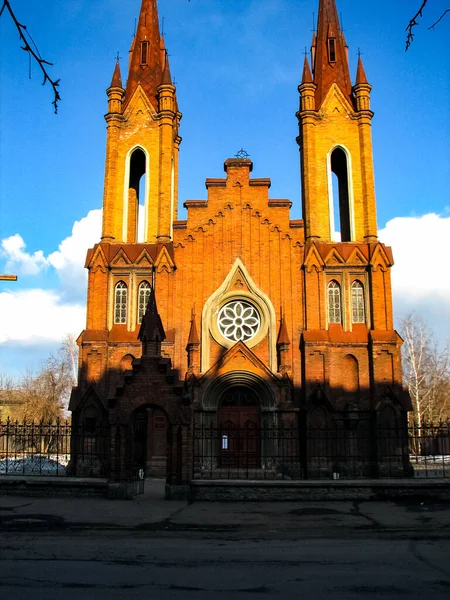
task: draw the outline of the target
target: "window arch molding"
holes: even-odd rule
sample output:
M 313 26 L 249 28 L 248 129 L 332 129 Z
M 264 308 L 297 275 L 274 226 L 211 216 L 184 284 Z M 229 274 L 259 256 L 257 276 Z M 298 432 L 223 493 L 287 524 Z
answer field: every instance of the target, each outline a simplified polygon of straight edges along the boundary
M 343 320 L 342 301 L 342 293 L 341 286 L 336 279 L 333 279 L 327 283 L 327 318 L 329 324 L 342 324 Z
M 152 288 L 150 283 L 146 280 L 144 280 L 138 284 L 137 303 L 137 308 L 136 321 L 139 326 L 142 322 L 142 319 L 145 313 Z
M 365 291 L 364 285 L 359 279 L 354 279 L 351 284 L 351 315 L 353 324 L 364 324 L 366 321 Z
M 128 310 L 128 286 L 122 279 L 115 284 L 114 289 L 114 309 L 113 320 L 114 324 L 127 324 Z
M 145 156 L 145 169 L 144 173 L 146 177 L 144 196 L 144 238 L 143 243 L 147 242 L 148 210 L 148 201 L 150 186 L 150 157 L 148 152 L 141 144 L 135 144 L 128 152 L 125 159 L 124 189 L 123 198 L 123 211 L 122 234 L 124 242 L 128 242 L 128 222 L 129 216 L 128 205 L 130 184 L 131 166 L 131 158 L 135 151 L 139 150 L 143 152 Z M 138 224 L 136 228 L 138 229 Z
M 329 210 L 329 222 L 330 240 L 337 241 L 333 239 L 337 223 L 335 223 L 334 212 L 333 178 L 332 161 L 332 156 L 335 150 L 341 150 L 344 154 L 346 159 L 347 179 L 348 201 L 348 205 L 349 221 L 348 225 L 349 229 L 349 240 L 342 240 L 342 230 L 341 233 L 341 241 L 355 241 L 356 237 L 355 230 L 354 205 L 353 180 L 352 175 L 353 171 L 351 154 L 347 147 L 341 144 L 335 144 L 329 151 L 327 155 L 327 172 L 328 188 Z

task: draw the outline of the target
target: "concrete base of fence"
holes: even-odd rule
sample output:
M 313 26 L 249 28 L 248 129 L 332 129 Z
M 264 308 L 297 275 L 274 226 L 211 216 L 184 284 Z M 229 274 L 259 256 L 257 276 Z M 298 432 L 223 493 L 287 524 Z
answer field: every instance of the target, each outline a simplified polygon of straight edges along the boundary
M 409 499 L 415 499 L 435 501 L 450 501 L 450 479 L 445 480 L 383 479 L 376 480 L 346 481 L 330 481 L 326 482 L 322 480 L 294 481 L 269 481 L 261 482 L 260 480 L 192 481 L 189 494 L 183 498 L 192 501 L 255 501 L 259 502 L 268 501 L 331 501 L 348 500 L 371 501 Z
M 191 491 L 191 487 L 188 485 L 180 485 L 166 484 L 165 489 L 165 500 L 172 500 L 176 501 L 185 500 L 190 500 Z
M 100 479 L 76 477 L 62 477 L 28 476 L 8 476 L 0 476 L 0 495 L 41 496 L 62 496 L 81 497 L 106 496 L 108 479 Z
M 135 494 L 136 496 L 133 482 L 119 481 L 121 482 L 108 482 L 107 489 L 107 496 L 109 499 L 128 500 L 134 499 Z

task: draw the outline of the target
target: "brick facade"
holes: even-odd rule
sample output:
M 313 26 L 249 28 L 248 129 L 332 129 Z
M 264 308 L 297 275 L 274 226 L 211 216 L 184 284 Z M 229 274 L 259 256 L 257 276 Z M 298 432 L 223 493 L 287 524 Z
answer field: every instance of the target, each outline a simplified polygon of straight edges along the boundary
M 258 398 L 260 417 L 286 423 L 300 417 L 305 423 L 323 413 L 331 420 L 337 415 L 388 411 L 394 421 L 402 424 L 410 403 L 401 383 L 401 340 L 393 328 L 390 270 L 393 263 L 392 252 L 377 239 L 371 135 L 370 88 L 360 61 L 354 88 L 346 78 L 348 67 L 343 38 L 333 0 L 320 0 L 317 36 L 312 44 L 316 59 L 312 73 L 306 59 L 300 91 L 299 136 L 303 198 L 303 220 L 290 220 L 290 200 L 269 198 L 270 179 L 251 178 L 252 162 L 246 157 L 225 160 L 225 179 L 206 179 L 207 199 L 186 201 L 187 221 L 176 220 L 179 125 L 181 119 L 164 46 L 158 32 L 155 0 L 143 0 L 126 90 L 122 88 L 118 65 L 108 92 L 109 102 L 102 240 L 88 252 L 86 266 L 89 271 L 86 328 L 80 336 L 80 378 L 71 400 L 72 417 L 81 423 L 87 406 L 99 406 L 99 416 L 111 424 L 111 478 L 125 480 L 140 459 L 149 474 L 160 475 L 167 470 L 170 483 L 187 483 L 192 475 L 192 425 L 206 421 L 220 426 L 219 409 L 231 389 L 252 390 Z M 239 301 L 257 313 L 259 330 L 248 335 L 234 312 L 235 339 L 229 339 L 218 321 L 224 306 Z M 162 329 L 155 328 L 146 338 L 154 350 L 144 348 L 139 314 L 140 284 L 149 284 Z M 144 413 L 145 448 L 137 458 L 136 416 Z M 145 193 L 144 239 L 138 240 L 138 193 Z M 333 210 L 332 171 L 338 177 L 340 211 Z M 339 67 L 334 73 L 321 65 L 332 48 Z M 333 218 L 339 213 L 342 242 L 335 241 Z M 142 64 L 145 41 L 159 49 Z M 144 192 L 134 183 L 146 172 Z M 117 291 L 120 282 L 127 295 L 121 301 Z M 334 29 L 323 27 L 332 19 Z

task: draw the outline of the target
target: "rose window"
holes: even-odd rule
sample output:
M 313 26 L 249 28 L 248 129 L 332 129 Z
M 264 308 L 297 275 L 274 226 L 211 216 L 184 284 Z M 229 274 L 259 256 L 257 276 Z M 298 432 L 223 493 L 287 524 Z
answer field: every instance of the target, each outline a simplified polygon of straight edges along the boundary
M 259 313 L 254 306 L 247 302 L 239 300 L 234 300 L 224 305 L 220 311 L 218 317 L 218 326 L 221 333 L 225 338 L 231 341 L 246 341 L 253 338 L 260 328 L 261 321 Z

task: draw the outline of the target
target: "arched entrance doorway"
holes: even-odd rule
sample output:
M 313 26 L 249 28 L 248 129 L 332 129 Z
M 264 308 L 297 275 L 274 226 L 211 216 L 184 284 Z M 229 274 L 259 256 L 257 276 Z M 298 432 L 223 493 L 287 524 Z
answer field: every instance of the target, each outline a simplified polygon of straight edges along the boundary
M 260 427 L 261 415 L 260 403 L 257 394 L 247 387 L 237 385 L 228 389 L 220 398 L 218 412 L 219 441 L 220 445 L 219 460 L 221 467 L 233 467 L 237 468 L 260 467 L 261 457 L 261 431 Z
M 132 444 L 131 451 L 132 467 L 134 472 L 142 469 L 145 477 L 165 477 L 167 465 L 167 439 L 169 423 L 167 416 L 163 410 L 159 407 L 154 405 L 146 405 L 137 409 L 134 413 L 132 419 Z

